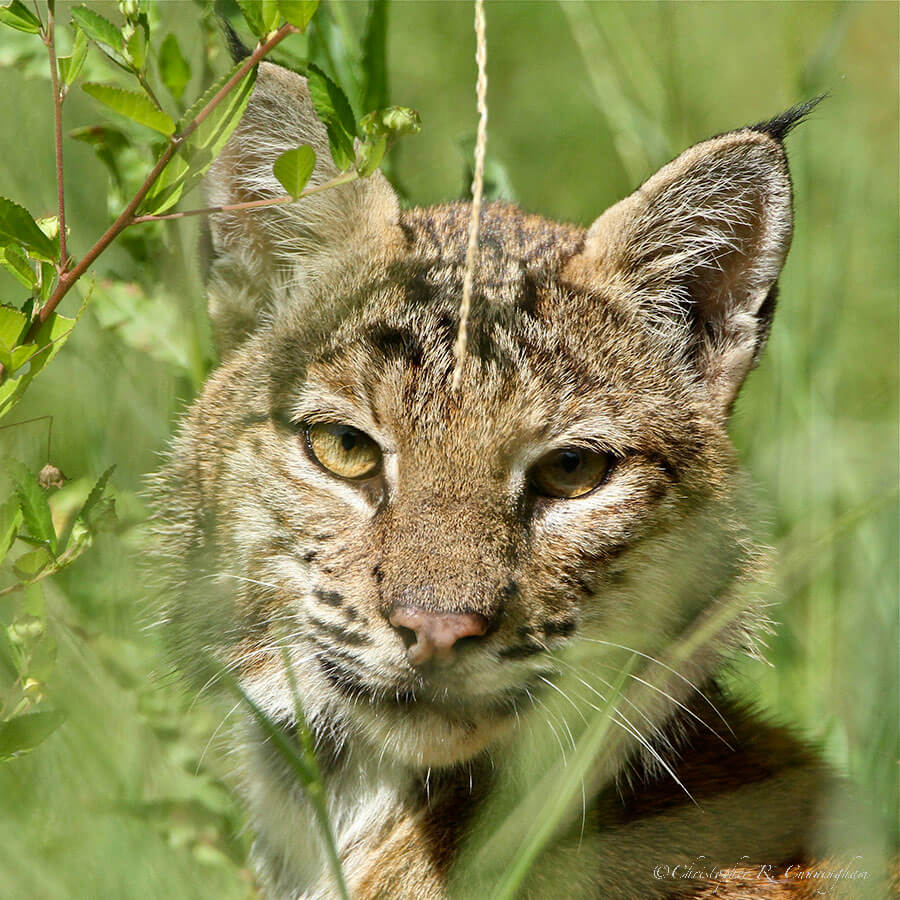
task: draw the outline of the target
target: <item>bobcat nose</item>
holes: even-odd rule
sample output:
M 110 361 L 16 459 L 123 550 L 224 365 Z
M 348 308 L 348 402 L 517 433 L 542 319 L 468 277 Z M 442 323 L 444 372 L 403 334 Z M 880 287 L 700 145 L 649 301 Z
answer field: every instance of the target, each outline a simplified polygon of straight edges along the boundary
M 388 618 L 390 623 L 405 639 L 409 662 L 415 666 L 421 666 L 433 660 L 438 663 L 450 662 L 454 657 L 454 645 L 463 638 L 482 636 L 487 631 L 488 621 L 486 617 L 477 613 L 434 612 L 413 606 L 401 606 L 394 609 Z

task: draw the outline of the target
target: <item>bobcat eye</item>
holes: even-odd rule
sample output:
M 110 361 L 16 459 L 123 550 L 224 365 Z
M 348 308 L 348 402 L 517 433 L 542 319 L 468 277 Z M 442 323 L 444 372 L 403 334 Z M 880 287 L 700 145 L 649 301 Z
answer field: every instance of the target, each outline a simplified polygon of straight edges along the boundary
M 324 423 L 317 423 L 307 427 L 305 432 L 307 447 L 312 457 L 322 468 L 339 477 L 351 480 L 361 480 L 373 477 L 381 470 L 382 454 L 377 442 L 361 431 L 348 425 Z
M 541 494 L 549 497 L 570 499 L 585 495 L 601 484 L 610 470 L 612 462 L 608 454 L 580 447 L 567 447 L 552 451 L 539 460 L 532 470 L 530 476 L 533 487 Z

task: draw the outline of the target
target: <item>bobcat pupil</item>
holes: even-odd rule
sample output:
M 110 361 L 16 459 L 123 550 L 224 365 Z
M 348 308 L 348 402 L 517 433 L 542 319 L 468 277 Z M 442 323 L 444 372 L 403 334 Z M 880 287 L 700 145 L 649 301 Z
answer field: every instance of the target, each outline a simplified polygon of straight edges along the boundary
M 559 456 L 558 461 L 560 465 L 567 474 L 571 474 L 581 463 L 581 455 L 573 451 L 563 451 Z
M 346 432 L 342 435 L 341 440 L 342 446 L 345 451 L 349 453 L 353 450 L 356 444 L 356 437 L 350 432 Z

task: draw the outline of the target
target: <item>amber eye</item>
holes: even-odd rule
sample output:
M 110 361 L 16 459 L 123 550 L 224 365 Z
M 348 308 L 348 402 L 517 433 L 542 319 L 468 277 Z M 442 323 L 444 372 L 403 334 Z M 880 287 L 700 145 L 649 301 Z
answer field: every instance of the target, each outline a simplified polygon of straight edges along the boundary
M 348 425 L 325 423 L 309 425 L 306 430 L 306 439 L 308 448 L 315 461 L 328 471 L 342 478 L 353 480 L 361 480 L 373 477 L 381 470 L 382 454 L 377 443 L 367 435 L 359 430 Z
M 601 483 L 611 468 L 611 459 L 606 453 L 579 447 L 567 447 L 550 452 L 539 461 L 531 471 L 531 482 L 537 491 L 546 496 L 566 499 L 579 497 L 588 493 Z

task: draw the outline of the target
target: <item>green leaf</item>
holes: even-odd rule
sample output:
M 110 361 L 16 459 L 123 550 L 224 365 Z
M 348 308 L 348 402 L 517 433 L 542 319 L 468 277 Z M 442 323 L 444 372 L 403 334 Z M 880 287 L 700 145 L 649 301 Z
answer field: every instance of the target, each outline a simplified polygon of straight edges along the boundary
M 311 177 L 316 161 L 316 155 L 311 146 L 302 146 L 282 153 L 274 164 L 273 171 L 275 176 L 286 191 L 295 199 L 299 197 Z
M 114 111 L 138 123 L 168 136 L 174 133 L 175 124 L 169 116 L 157 108 L 151 100 L 144 94 L 108 85 L 88 82 L 81 86 L 84 91 Z
M 61 711 L 45 711 L 21 715 L 0 724 L 0 758 L 9 759 L 18 754 L 32 750 L 48 738 L 66 719 Z
M 41 22 L 20 0 L 13 0 L 8 5 L 0 6 L 0 22 L 18 31 L 36 34 L 41 32 Z
M 316 113 L 326 126 L 333 161 L 339 170 L 349 169 L 354 164 L 355 154 L 353 142 L 356 132 L 356 121 L 347 97 L 337 84 L 315 65 L 309 65 L 307 72 L 307 85 Z
M 307 72 L 308 87 L 316 112 L 324 122 L 337 122 L 349 135 L 355 135 L 356 128 L 354 115 L 348 100 L 342 89 L 320 68 L 313 64 L 309 64 Z
M 128 39 L 126 46 L 126 57 L 134 68 L 136 70 L 142 72 L 146 63 L 147 51 L 147 36 L 145 31 L 142 27 L 137 27 Z
M 330 122 L 326 127 L 331 156 L 337 168 L 341 171 L 349 170 L 355 163 L 355 152 L 353 140 L 340 126 Z
M 256 37 L 263 37 L 266 33 L 266 29 L 262 14 L 262 10 L 260 0 L 237 0 L 237 4 L 240 9 L 244 19 Z
M 371 0 L 362 44 L 363 48 L 363 109 L 379 109 L 388 106 L 387 41 L 387 30 L 388 0 Z
M 25 583 L 33 580 L 53 562 L 53 557 L 46 548 L 40 548 L 25 553 L 13 562 L 13 569 L 18 578 Z
M 200 181 L 239 123 L 250 97 L 256 77 L 255 66 L 238 83 L 184 143 L 163 171 L 141 204 L 140 214 L 159 214 L 175 205 L 183 193 L 191 189 Z M 183 131 L 244 63 L 238 63 L 203 94 L 183 116 L 179 124 L 179 131 Z
M 258 0 L 262 21 L 267 34 L 277 29 L 281 20 L 279 9 L 279 3 L 275 0 Z
M 8 348 L 14 347 L 28 324 L 28 317 L 20 311 L 8 306 L 0 306 L 0 343 Z
M 101 502 L 108 483 L 109 479 L 116 467 L 115 463 L 104 471 L 91 490 L 78 516 L 91 528 L 96 524 L 97 515 L 103 513 Z
M 11 244 L 0 252 L 0 264 L 6 269 L 28 290 L 32 290 L 36 285 L 37 277 L 34 269 L 23 252 L 17 245 Z
M 13 493 L 0 507 L 0 562 L 4 559 L 15 540 L 17 532 L 22 521 L 21 504 L 17 495 Z
M 387 139 L 384 135 L 380 137 L 367 139 L 360 147 L 356 159 L 356 170 L 360 176 L 365 177 L 372 174 L 380 165 L 387 147 Z
M 318 8 L 319 0 L 279 0 L 278 4 L 282 17 L 288 22 L 303 31 L 304 31 Z
M 54 553 L 56 549 L 57 540 L 46 494 L 40 487 L 36 476 L 20 462 L 11 458 L 7 458 L 7 470 L 14 481 L 22 512 L 24 525 L 29 536 L 47 543 Z
M 88 40 L 86 35 L 79 27 L 74 26 L 75 35 L 71 56 L 58 58 L 59 72 L 61 80 L 68 86 L 72 85 L 80 73 L 87 56 L 88 46 Z
M 15 367 L 24 369 L 26 362 L 28 368 L 19 375 L 7 379 L 0 387 L 0 418 L 13 408 L 24 393 L 30 383 L 57 354 L 70 335 L 76 320 L 60 316 L 53 312 L 38 329 L 34 341 L 17 349 L 16 353 L 22 353 Z
M 118 28 L 100 14 L 85 6 L 73 8 L 71 15 L 73 20 L 85 33 L 89 38 L 95 42 L 106 55 L 123 68 L 129 69 L 130 67 L 124 55 L 124 41 Z
M 11 243 L 18 243 L 37 258 L 49 262 L 55 262 L 57 254 L 55 243 L 42 231 L 28 212 L 22 207 L 6 198 L 0 197 L 0 247 L 4 247 Z
M 191 77 L 191 67 L 183 55 L 175 35 L 170 32 L 163 41 L 158 54 L 158 60 L 160 76 L 165 86 L 176 100 L 180 100 Z

